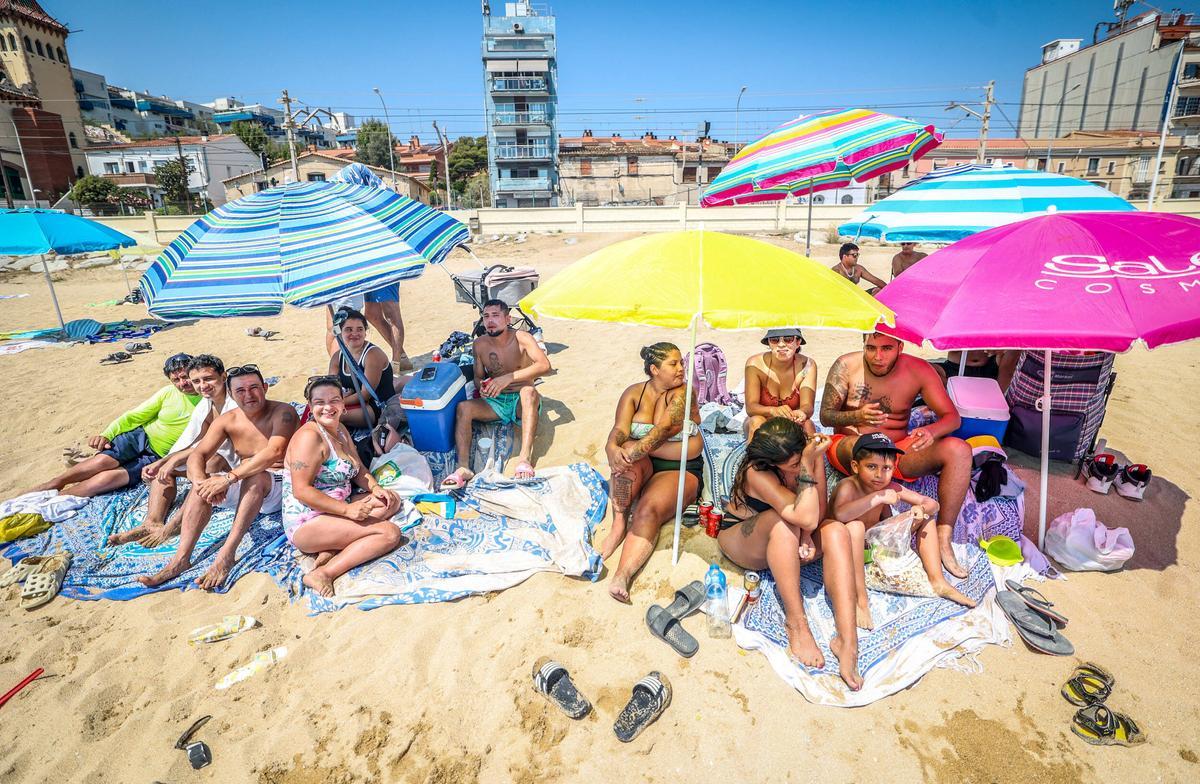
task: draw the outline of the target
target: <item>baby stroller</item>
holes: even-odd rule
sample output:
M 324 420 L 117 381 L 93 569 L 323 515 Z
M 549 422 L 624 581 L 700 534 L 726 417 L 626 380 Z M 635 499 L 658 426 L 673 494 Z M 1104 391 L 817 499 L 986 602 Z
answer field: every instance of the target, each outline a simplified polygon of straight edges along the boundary
M 508 304 L 517 317 L 513 322 L 513 328 L 526 330 L 537 338 L 541 338 L 541 330 L 531 318 L 516 303 L 536 288 L 539 282 L 537 271 L 527 267 L 514 267 L 501 264 L 486 266 L 477 259 L 481 269 L 456 275 L 446 270 L 454 285 L 456 301 L 472 305 L 479 315 L 471 332 L 472 338 L 483 334 L 482 317 L 483 303 L 490 299 L 499 299 Z

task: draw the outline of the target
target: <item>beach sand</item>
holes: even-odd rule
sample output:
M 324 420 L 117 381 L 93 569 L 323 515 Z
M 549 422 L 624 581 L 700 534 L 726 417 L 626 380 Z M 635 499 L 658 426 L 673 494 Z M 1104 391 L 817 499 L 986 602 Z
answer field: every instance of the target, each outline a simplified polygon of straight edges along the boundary
M 1067 616 L 1077 658 L 1036 655 L 1020 643 L 983 650 L 978 674 L 936 669 L 914 687 L 865 708 L 850 710 L 813 706 L 780 681 L 761 656 L 706 637 L 699 616 L 684 623 L 702 641 L 698 655 L 683 661 L 646 632 L 644 610 L 702 572 L 718 551 L 699 529 L 686 529 L 679 566 L 671 567 L 669 525 L 633 590 L 631 608 L 610 600 L 606 585 L 543 573 L 508 591 L 450 603 L 309 615 L 262 574 L 243 578 L 226 596 L 171 592 L 125 602 L 57 600 L 33 613 L 17 609 L 15 587 L 0 592 L 0 692 L 40 666 L 48 673 L 0 710 L 0 782 L 325 782 L 746 781 L 898 781 L 975 782 L 1196 781 L 1200 776 L 1200 689 L 1192 656 L 1200 647 L 1194 620 L 1199 588 L 1200 519 L 1190 499 L 1200 488 L 1195 466 L 1200 343 L 1118 357 L 1119 378 L 1102 433 L 1114 450 L 1151 466 L 1156 478 L 1144 504 L 1091 494 L 1058 465 L 1051 482 L 1050 515 L 1091 505 L 1106 524 L 1129 526 L 1139 551 L 1127 569 L 1114 574 L 1082 573 L 1041 587 Z M 282 379 L 273 396 L 298 400 L 306 376 L 325 370 L 322 313 L 289 309 L 278 319 L 206 321 L 153 335 L 154 352 L 117 367 L 96 364 L 114 345 L 43 349 L 0 358 L 7 398 L 0 410 L 0 498 L 62 470 L 61 448 L 83 441 L 162 384 L 161 361 L 175 351 L 215 352 L 230 365 L 253 362 Z M 556 372 L 542 387 L 547 412 L 536 444 L 543 466 L 586 460 L 603 468 L 603 447 L 619 390 L 642 377 L 636 349 L 658 339 L 686 341 L 685 333 L 614 325 L 549 321 L 543 324 Z M 1111 707 L 1134 715 L 1151 738 L 1137 749 L 1091 748 L 1068 731 L 1073 709 L 1057 692 L 1076 660 L 1100 661 L 1117 675 Z M 446 274 L 432 270 L 402 291 L 410 354 L 420 363 L 453 329 L 468 329 L 474 317 L 469 306 L 456 303 Z M 480 257 L 536 266 L 545 278 L 587 253 L 628 235 L 530 235 L 526 242 L 480 245 Z M 86 307 L 126 294 L 119 271 L 104 268 L 55 275 L 66 318 L 143 318 L 143 306 Z M 634 681 L 656 668 L 674 683 L 674 701 L 664 716 L 631 745 L 619 744 L 610 728 Z M 532 663 L 545 654 L 564 663 L 597 710 L 578 723 L 556 712 L 529 687 Z M 30 293 L 28 298 L 0 301 L 0 330 L 50 326 L 54 314 L 41 275 L 0 274 L 0 293 Z M 224 643 L 190 648 L 187 631 L 231 613 L 252 614 L 263 626 Z M 281 644 L 290 647 L 289 658 L 226 692 L 213 691 L 213 683 L 252 654 Z M 172 744 L 193 719 L 214 716 L 197 737 L 212 746 L 213 764 L 196 773 Z M 825 372 L 835 357 L 860 345 L 856 334 L 809 331 L 807 351 Z M 761 335 L 705 331 L 700 338 L 719 342 L 730 359 L 731 387 Z M 1023 457 L 1028 532 L 1036 530 L 1036 462 Z M 880 274 L 893 251 L 867 246 L 863 259 Z M 281 333 L 269 343 L 243 334 L 254 323 Z M 813 254 L 832 265 L 836 246 L 820 245 Z M 472 262 L 456 253 L 450 268 L 467 269 Z M 797 249 L 789 237 L 768 240 Z

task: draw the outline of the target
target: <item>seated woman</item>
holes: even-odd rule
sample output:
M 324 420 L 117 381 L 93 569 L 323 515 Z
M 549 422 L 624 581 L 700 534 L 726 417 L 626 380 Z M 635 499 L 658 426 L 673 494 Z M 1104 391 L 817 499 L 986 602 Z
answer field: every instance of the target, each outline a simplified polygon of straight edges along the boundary
M 317 566 L 303 577 L 303 583 L 323 596 L 332 596 L 334 580 L 352 568 L 395 549 L 402 540 L 400 528 L 390 518 L 400 510 L 401 500 L 398 495 L 381 487 L 361 463 L 348 431 L 342 422 L 344 411 L 341 386 L 336 376 L 318 376 L 308 382 L 304 393 L 313 417 L 295 432 L 288 446 L 283 484 L 283 524 L 287 539 L 301 552 L 317 555 Z M 352 497 L 353 484 L 366 491 Z
M 752 440 L 757 429 L 770 417 L 784 417 L 803 425 L 805 432 L 810 435 L 816 432 L 811 420 L 815 403 L 817 368 L 815 361 L 800 353 L 800 347 L 806 343 L 800 330 L 795 328 L 769 329 L 761 342 L 770 348 L 767 352 L 754 354 L 747 361 L 744 373 L 747 418 L 745 424 L 747 440 Z
M 852 691 L 860 689 L 863 682 L 857 670 L 856 588 L 854 554 L 847 524 L 826 517 L 826 491 L 824 454 L 831 442 L 826 435 L 806 436 L 800 424 L 786 417 L 769 418 L 756 432 L 737 471 L 717 541 L 722 553 L 741 568 L 753 570 L 771 569 L 784 611 L 791 657 L 806 667 L 820 669 L 826 664 L 807 623 L 801 592 L 800 565 L 823 558 L 823 575 L 826 592 L 832 603 L 837 632 L 829 646 L 839 662 L 840 675 Z
M 610 582 L 609 594 L 619 601 L 629 604 L 628 584 L 652 554 L 662 524 L 673 519 L 677 507 L 680 459 L 685 453 L 687 459 L 683 490 L 684 507 L 696 501 L 701 488 L 703 466 L 698 407 L 694 399 L 689 417 L 684 415 L 685 393 L 684 368 L 680 351 L 673 343 L 660 342 L 641 349 L 640 354 L 649 380 L 629 386 L 619 398 L 614 424 L 606 445 L 606 452 L 611 469 L 610 500 L 613 513 L 613 527 L 599 549 L 605 560 L 624 543 L 617 569 Z M 682 434 L 686 422 L 687 428 L 686 444 Z M 636 501 L 631 520 L 630 511 Z
M 342 307 L 334 315 L 333 326 L 340 334 L 350 357 L 344 356 L 341 351 L 335 351 L 330 360 L 328 374 L 337 376 L 345 395 L 345 411 L 342 421 L 346 426 L 354 428 L 367 426 L 367 419 L 355 390 L 350 362 L 355 363 L 374 391 L 379 401 L 386 403 L 395 393 L 392 363 L 383 349 L 367 340 L 367 320 L 361 312 L 348 307 Z M 373 414 L 373 422 L 378 422 L 381 408 L 379 402 L 364 388 L 362 393 Z

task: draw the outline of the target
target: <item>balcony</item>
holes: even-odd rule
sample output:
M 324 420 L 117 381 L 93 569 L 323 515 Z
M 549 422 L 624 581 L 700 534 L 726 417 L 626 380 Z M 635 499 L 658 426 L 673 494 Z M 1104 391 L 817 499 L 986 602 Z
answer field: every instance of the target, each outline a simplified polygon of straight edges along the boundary
M 110 181 L 121 187 L 157 187 L 156 174 L 147 172 L 139 172 L 137 173 L 108 173 L 100 175 L 105 179 Z
M 493 118 L 493 125 L 498 126 L 531 125 L 549 125 L 550 121 L 548 113 L 544 111 L 529 111 L 525 112 L 497 112 Z
M 543 144 L 522 145 L 516 144 L 506 144 L 496 146 L 495 154 L 496 160 L 534 160 L 551 158 L 551 150 L 549 145 Z
M 528 93 L 548 91 L 546 79 L 539 77 L 497 77 L 492 80 L 492 92 L 519 92 Z
M 550 189 L 550 177 L 514 178 L 506 178 L 502 177 L 497 180 L 497 192 L 506 193 L 520 192 L 543 191 L 548 192 Z

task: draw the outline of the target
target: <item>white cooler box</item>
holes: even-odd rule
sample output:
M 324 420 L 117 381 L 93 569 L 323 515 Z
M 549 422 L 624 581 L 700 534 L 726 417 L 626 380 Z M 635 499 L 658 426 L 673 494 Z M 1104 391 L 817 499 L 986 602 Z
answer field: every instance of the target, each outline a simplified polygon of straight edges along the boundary
M 947 390 L 962 419 L 961 425 L 952 435 L 962 439 L 980 435 L 991 435 L 1002 444 L 1010 417 L 1010 410 L 997 381 L 991 378 L 952 376 L 947 381 Z

